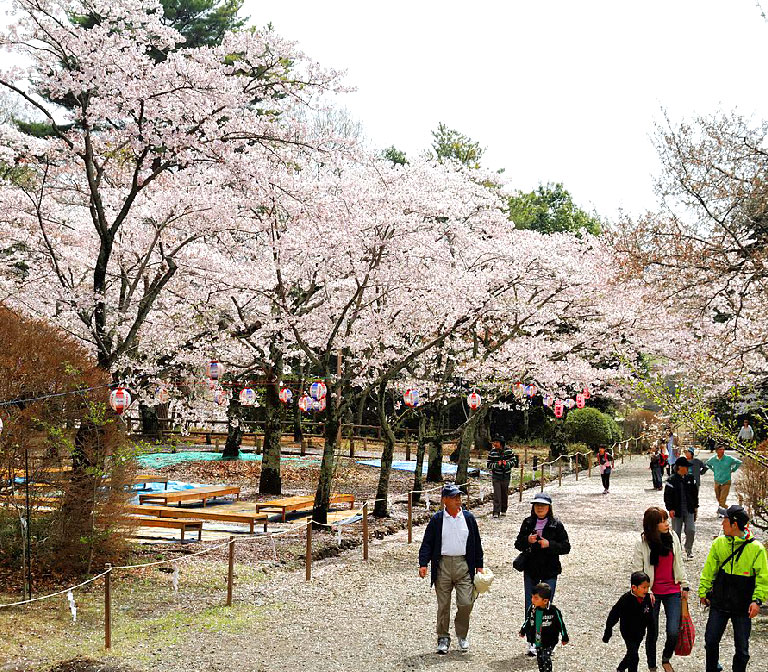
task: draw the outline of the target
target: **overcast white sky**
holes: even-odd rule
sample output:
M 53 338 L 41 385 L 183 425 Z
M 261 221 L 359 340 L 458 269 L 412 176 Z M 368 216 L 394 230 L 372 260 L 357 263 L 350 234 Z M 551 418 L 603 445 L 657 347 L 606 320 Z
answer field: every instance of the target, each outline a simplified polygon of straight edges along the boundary
M 430 145 L 432 131 L 440 120 L 479 141 L 487 150 L 483 164 L 491 168 L 503 168 L 516 188 L 533 189 L 539 182 L 562 181 L 580 205 L 610 218 L 619 207 L 635 212 L 654 205 L 653 176 L 658 170 L 650 137 L 664 107 L 675 118 L 734 109 L 758 119 L 768 117 L 768 89 L 765 85 L 768 43 L 768 27 L 755 0 L 647 0 L 641 3 L 616 0 L 506 0 L 465 2 L 422 0 L 375 2 L 343 0 L 287 0 L 270 3 L 246 0 L 244 11 L 256 25 L 272 22 L 279 34 L 298 42 L 305 53 L 325 65 L 348 70 L 347 81 L 358 89 L 344 98 L 344 105 L 363 124 L 368 137 L 377 148 L 393 145 L 415 155 Z

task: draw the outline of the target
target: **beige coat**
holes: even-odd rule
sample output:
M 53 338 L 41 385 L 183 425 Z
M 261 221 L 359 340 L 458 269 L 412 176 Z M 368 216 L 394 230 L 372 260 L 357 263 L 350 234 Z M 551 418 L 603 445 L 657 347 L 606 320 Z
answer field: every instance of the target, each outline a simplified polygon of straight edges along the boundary
M 655 574 L 655 568 L 650 562 L 650 548 L 648 544 L 645 540 L 641 539 L 637 544 L 634 551 L 632 563 L 632 571 L 644 571 L 650 578 L 651 585 L 653 585 Z M 669 530 L 673 540 L 673 552 L 674 558 L 673 567 L 674 579 L 681 584 L 681 588 L 688 588 L 689 586 L 684 561 L 684 552 L 679 538 L 673 530 Z

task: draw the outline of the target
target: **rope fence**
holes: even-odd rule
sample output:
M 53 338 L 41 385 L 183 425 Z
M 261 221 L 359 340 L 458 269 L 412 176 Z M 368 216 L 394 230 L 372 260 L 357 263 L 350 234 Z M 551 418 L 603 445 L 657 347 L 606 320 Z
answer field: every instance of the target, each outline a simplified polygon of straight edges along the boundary
M 228 540 L 184 556 L 138 564 L 113 566 L 107 563 L 104 571 L 82 582 L 43 596 L 0 605 L 0 609 L 23 606 L 67 594 L 68 605 L 75 621 L 76 619 L 76 605 L 73 592 L 104 578 L 104 597 L 105 649 L 110 649 L 112 640 L 111 623 L 111 576 L 116 571 L 132 571 L 162 565 L 172 565 L 174 569 L 172 578 L 174 591 L 178 590 L 178 564 L 226 547 L 228 551 L 227 589 L 226 606 L 231 606 L 234 582 L 234 558 L 236 538 L 231 535 Z M 360 520 L 327 523 L 316 520 L 311 516 L 305 521 L 304 530 L 289 528 L 275 532 L 268 532 L 240 539 L 241 543 L 269 540 L 275 562 L 277 558 L 275 537 L 290 536 L 298 538 L 304 535 L 306 540 L 305 557 L 305 581 L 311 581 L 313 548 L 312 531 L 314 527 L 337 530 L 337 545 L 341 545 L 342 528 L 361 522 L 362 558 L 366 562 L 369 558 L 369 541 L 368 518 L 371 505 L 384 501 L 389 502 L 396 497 L 407 496 L 407 544 L 413 543 L 413 495 L 424 495 L 426 510 L 430 509 L 429 494 L 445 487 L 441 484 L 434 487 L 412 490 L 383 498 L 365 499 L 362 504 L 362 515 Z M 589 451 L 560 456 L 554 460 L 535 465 L 534 472 L 541 471 L 540 483 L 542 492 L 545 484 L 544 467 L 558 465 L 558 482 L 562 486 L 562 472 L 565 459 L 571 463 L 576 456 L 575 478 L 579 478 L 580 456 L 587 456 L 588 473 L 590 477 L 594 453 Z M 622 464 L 627 451 L 631 460 L 632 452 L 621 448 L 623 443 L 628 450 L 630 440 L 635 442 L 636 447 L 641 436 L 612 444 L 612 449 L 619 448 Z M 520 467 L 519 502 L 523 499 L 525 464 Z M 455 485 L 465 489 L 468 496 L 470 481 Z

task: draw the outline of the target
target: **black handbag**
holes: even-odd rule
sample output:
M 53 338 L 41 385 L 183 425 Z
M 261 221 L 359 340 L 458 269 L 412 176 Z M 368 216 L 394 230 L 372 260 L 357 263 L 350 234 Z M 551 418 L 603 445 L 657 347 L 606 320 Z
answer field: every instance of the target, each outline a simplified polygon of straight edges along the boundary
M 512 564 L 514 569 L 520 572 L 525 571 L 527 563 L 528 558 L 530 554 L 528 550 L 522 552 L 514 559 Z
M 714 579 L 710 591 L 706 594 L 711 606 L 725 613 L 736 615 L 747 615 L 757 579 L 753 574 L 748 576 L 725 573 L 724 567 L 731 559 L 738 560 L 745 547 L 754 539 L 749 539 L 730 555 L 720 566 Z

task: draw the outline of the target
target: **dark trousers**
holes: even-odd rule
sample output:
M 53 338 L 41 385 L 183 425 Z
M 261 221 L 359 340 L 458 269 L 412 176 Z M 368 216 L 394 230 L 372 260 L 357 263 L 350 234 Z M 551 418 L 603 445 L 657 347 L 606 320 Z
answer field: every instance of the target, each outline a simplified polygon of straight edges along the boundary
M 508 508 L 509 486 L 510 478 L 508 475 L 507 477 L 498 479 L 495 477 L 492 478 L 493 490 L 493 515 L 497 516 L 501 513 L 506 513 Z
M 639 658 L 639 649 L 643 639 L 633 640 L 629 640 L 625 639 L 624 641 L 627 650 L 625 656 L 619 664 L 617 670 L 624 672 L 638 672 Z
M 552 664 L 552 658 L 554 647 L 550 646 L 551 647 L 537 647 L 537 663 L 539 672 L 552 672 L 553 669 Z
M 608 473 L 602 473 L 601 475 L 601 479 L 604 489 L 608 490 L 610 485 L 610 474 Z
M 646 639 L 646 651 L 648 668 L 656 668 L 656 656 L 660 611 L 663 604 L 666 617 L 666 638 L 662 653 L 662 663 L 669 661 L 674 654 L 680 627 L 682 606 L 680 593 L 664 595 L 656 595 L 654 607 L 654 622 L 653 627 L 649 629 Z
M 651 467 L 651 470 L 653 485 L 654 488 L 658 489 L 662 488 L 663 474 L 663 467 Z
M 717 672 L 719 660 L 719 645 L 729 619 L 731 620 L 733 629 L 735 653 L 732 664 L 732 672 L 745 672 L 749 658 L 749 639 L 751 631 L 751 620 L 747 615 L 741 616 L 734 616 L 711 607 L 705 631 L 706 672 Z

